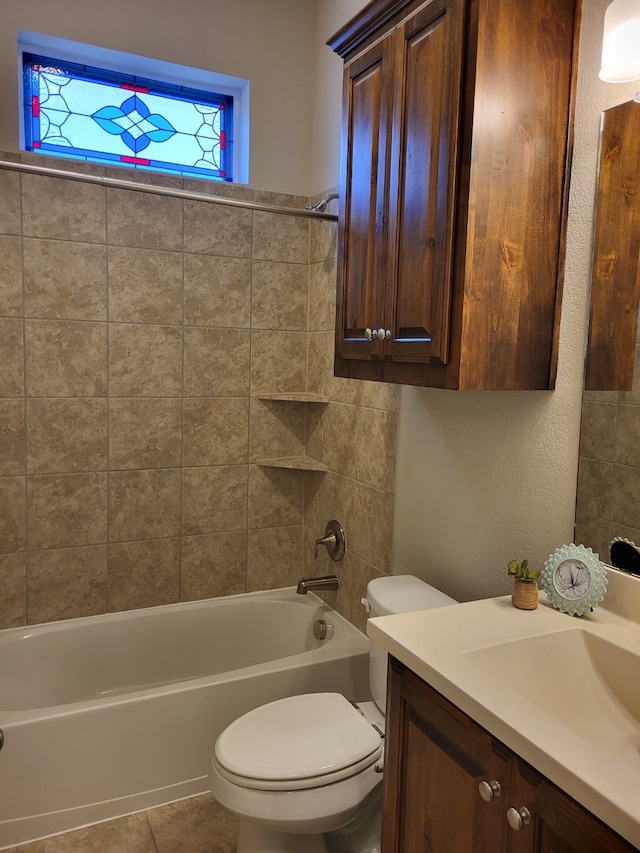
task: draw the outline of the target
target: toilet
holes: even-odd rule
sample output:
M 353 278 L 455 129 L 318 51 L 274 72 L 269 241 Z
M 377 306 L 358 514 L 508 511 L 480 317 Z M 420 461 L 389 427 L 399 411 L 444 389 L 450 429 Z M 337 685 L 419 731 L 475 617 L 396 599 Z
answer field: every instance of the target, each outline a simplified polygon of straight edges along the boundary
M 379 849 L 379 840 L 369 843 L 366 825 L 379 817 L 383 759 L 387 655 L 381 647 L 370 642 L 369 682 L 373 700 L 354 704 L 338 693 L 310 693 L 283 698 L 259 707 L 241 716 L 223 731 L 216 742 L 209 775 L 211 791 L 218 801 L 240 819 L 236 853 L 331 853 L 344 850 L 373 853 Z M 363 603 L 373 617 L 438 607 L 455 603 L 454 599 L 409 574 L 378 578 L 369 582 Z M 353 846 L 348 838 L 364 838 L 360 846 Z

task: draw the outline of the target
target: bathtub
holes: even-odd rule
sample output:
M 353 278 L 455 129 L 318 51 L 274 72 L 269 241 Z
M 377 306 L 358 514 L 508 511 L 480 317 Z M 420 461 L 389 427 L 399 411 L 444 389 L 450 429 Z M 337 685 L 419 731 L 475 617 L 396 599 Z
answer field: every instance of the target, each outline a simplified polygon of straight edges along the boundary
M 5 735 L 0 755 L 0 848 L 160 804 L 208 790 L 208 766 L 216 738 L 223 728 L 239 715 L 270 700 L 299 693 L 335 690 L 356 701 L 368 697 L 368 639 L 312 593 L 301 597 L 291 588 L 139 610 L 0 631 L 0 727 Z M 325 640 L 315 639 L 313 627 L 316 620 L 325 620 L 329 628 Z

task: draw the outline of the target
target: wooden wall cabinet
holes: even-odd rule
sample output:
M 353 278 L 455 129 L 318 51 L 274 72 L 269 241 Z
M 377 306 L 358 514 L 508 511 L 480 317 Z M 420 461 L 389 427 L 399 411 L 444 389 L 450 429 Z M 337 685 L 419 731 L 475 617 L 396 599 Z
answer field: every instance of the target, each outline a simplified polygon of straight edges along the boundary
M 637 850 L 537 772 L 398 661 L 390 657 L 382 841 L 382 853 L 556 853 L 632 853 Z M 525 816 L 520 829 L 514 827 Z
M 553 387 L 561 295 L 580 0 L 374 0 L 328 42 L 345 61 L 344 71 L 335 373 L 340 376 L 457 389 L 544 389 Z
M 602 120 L 597 202 L 593 254 L 589 327 L 584 390 L 591 391 L 615 390 L 632 391 L 640 293 L 640 194 L 637 189 L 640 178 L 640 102 L 630 101 L 605 111 Z

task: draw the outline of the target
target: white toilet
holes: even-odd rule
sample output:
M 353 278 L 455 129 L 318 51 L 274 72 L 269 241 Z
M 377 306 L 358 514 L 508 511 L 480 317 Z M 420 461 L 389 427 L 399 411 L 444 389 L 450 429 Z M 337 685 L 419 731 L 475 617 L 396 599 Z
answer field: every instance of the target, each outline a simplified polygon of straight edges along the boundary
M 285 698 L 259 707 L 243 715 L 228 726 L 217 739 L 210 771 L 210 787 L 217 801 L 240 818 L 237 853 L 326 853 L 331 850 L 350 849 L 324 835 L 338 830 L 346 838 L 350 824 L 357 825 L 363 814 L 374 809 L 381 790 L 387 654 L 380 646 L 370 643 L 370 688 L 374 701 L 353 704 L 339 693 L 304 694 Z M 377 578 L 368 584 L 365 604 L 375 616 L 439 607 L 455 603 L 453 599 L 411 575 Z M 375 843 L 360 849 L 376 851 Z

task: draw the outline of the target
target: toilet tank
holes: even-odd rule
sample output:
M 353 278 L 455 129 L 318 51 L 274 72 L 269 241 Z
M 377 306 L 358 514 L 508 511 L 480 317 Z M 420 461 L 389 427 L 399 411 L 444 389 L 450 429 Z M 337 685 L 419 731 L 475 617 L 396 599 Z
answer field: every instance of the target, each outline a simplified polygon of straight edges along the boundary
M 372 617 L 429 609 L 457 603 L 454 599 L 434 587 L 411 575 L 396 575 L 377 578 L 369 582 L 363 603 Z M 387 669 L 388 656 L 385 650 L 374 642 L 370 642 L 369 684 L 372 696 L 377 706 L 384 712 L 386 703 Z

